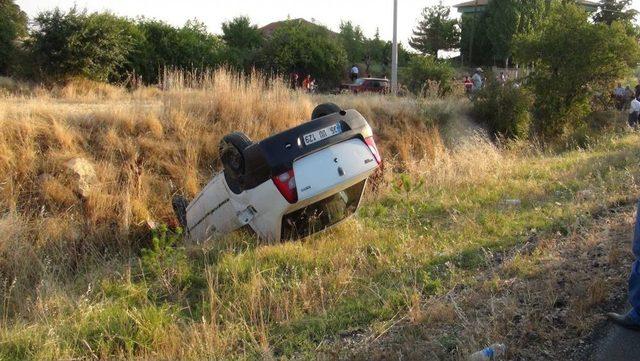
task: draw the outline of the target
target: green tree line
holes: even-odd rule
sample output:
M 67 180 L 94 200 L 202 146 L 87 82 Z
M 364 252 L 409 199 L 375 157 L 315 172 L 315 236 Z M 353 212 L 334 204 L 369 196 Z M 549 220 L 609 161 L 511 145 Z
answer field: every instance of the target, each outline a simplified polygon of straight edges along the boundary
M 487 5 L 478 5 L 478 9 L 462 15 L 460 19 L 452 18 L 450 8 L 441 4 L 424 8 L 409 43 L 411 47 L 423 54 L 437 57 L 439 50 L 460 49 L 463 62 L 469 65 L 493 65 L 500 64 L 507 67 L 513 63 L 515 39 L 520 34 L 537 32 L 551 12 L 555 2 L 547 0 L 490 0 Z M 622 24 L 629 35 L 639 37 L 640 33 L 634 21 L 638 11 L 631 9 L 632 0 L 601 0 L 596 11 L 591 18 L 594 23 L 611 25 L 615 22 Z M 577 4 L 576 0 L 560 1 L 569 4 Z
M 480 65 L 489 65 L 502 64 L 509 67 L 514 61 L 516 39 L 520 34 L 539 33 L 540 28 L 553 11 L 557 1 L 539 0 L 491 0 L 482 13 L 463 15 L 460 20 L 461 34 L 459 45 L 464 61 L 471 64 Z M 590 18 L 593 23 L 610 25 L 615 22 L 622 24 L 628 35 L 637 37 L 640 33 L 634 21 L 637 12 L 629 8 L 632 0 L 601 0 L 596 11 Z M 558 1 L 570 5 L 575 5 L 580 11 L 585 12 L 583 7 L 575 0 Z
M 607 21 L 596 21 L 582 8 L 570 2 L 552 1 L 533 30 L 515 33 L 509 42 L 512 55 L 520 64 L 530 64 L 529 74 L 513 83 L 504 84 L 492 82 L 475 96 L 474 103 L 476 118 L 485 124 L 492 133 L 510 138 L 525 138 L 533 136 L 543 140 L 563 140 L 584 144 L 594 130 L 614 123 L 620 116 L 602 111 L 604 118 L 595 123 L 590 121 L 600 110 L 598 99 L 609 97 L 616 81 L 631 77 L 640 59 L 640 49 L 637 39 L 630 30 L 629 22 L 621 17 L 623 13 L 617 12 L 618 18 Z M 596 20 L 602 12 L 595 14 Z
M 7 75 L 44 82 L 58 82 L 74 77 L 82 77 L 98 81 L 123 82 L 135 76 L 148 84 L 157 83 L 163 69 L 201 70 L 224 66 L 247 72 L 257 69 L 269 74 L 287 75 L 292 73 L 311 74 L 324 87 L 334 86 L 345 78 L 352 64 L 357 64 L 373 75 L 384 76 L 390 72 L 391 43 L 380 39 L 378 35 L 373 38 L 366 38 L 359 27 L 347 21 L 341 24 L 339 33 L 333 33 L 323 26 L 299 20 L 285 20 L 267 36 L 247 17 L 238 17 L 224 23 L 220 35 L 209 33 L 204 24 L 196 20 L 191 20 L 181 27 L 176 27 L 159 20 L 142 18 L 132 19 L 106 12 L 90 13 L 73 8 L 67 11 L 56 9 L 38 14 L 27 27 L 28 18 L 12 0 L 0 0 L 0 15 L 3 20 L 0 24 L 0 75 Z M 400 46 L 400 66 L 406 65 L 412 55 Z

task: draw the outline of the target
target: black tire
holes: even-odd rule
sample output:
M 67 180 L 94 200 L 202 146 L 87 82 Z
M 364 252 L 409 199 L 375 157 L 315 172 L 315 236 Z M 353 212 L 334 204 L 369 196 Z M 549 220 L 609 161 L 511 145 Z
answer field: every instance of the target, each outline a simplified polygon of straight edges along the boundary
M 311 119 L 314 120 L 324 116 L 336 113 L 342 111 L 342 109 L 337 105 L 333 103 L 324 103 L 315 107 L 312 113 Z
M 219 150 L 220 158 L 225 170 L 230 170 L 237 174 L 243 174 L 245 169 L 244 168 L 245 164 L 243 152 L 246 148 L 252 144 L 251 140 L 242 132 L 235 132 L 224 136 L 220 143 Z
M 175 196 L 172 201 L 172 206 L 175 214 L 179 222 L 185 233 L 189 232 L 187 228 L 186 211 L 189 203 L 185 197 L 179 196 Z
M 239 132 L 235 132 L 225 136 L 220 142 L 219 149 L 219 153 L 220 159 L 223 165 L 225 179 L 229 187 L 234 193 L 238 194 L 242 192 L 244 187 L 245 162 L 244 155 L 244 150 L 252 144 L 251 140 L 243 133 Z

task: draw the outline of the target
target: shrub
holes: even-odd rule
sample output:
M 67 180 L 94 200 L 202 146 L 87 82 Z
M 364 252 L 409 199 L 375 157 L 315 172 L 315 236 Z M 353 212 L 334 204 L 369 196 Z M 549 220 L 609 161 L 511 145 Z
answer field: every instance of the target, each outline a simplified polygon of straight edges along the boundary
M 550 14 L 537 32 L 516 37 L 515 44 L 516 56 L 521 63 L 533 63 L 535 68 L 527 84 L 536 96 L 534 127 L 537 133 L 547 138 L 558 138 L 573 128 L 580 127 L 585 117 L 591 110 L 589 99 L 593 92 L 607 92 L 613 82 L 627 75 L 630 70 L 630 66 L 635 64 L 640 56 L 640 49 L 635 39 L 627 34 L 625 27 L 621 24 L 614 22 L 611 26 L 591 23 L 586 12 L 574 4 L 553 2 Z
M 126 57 L 132 47 L 132 39 L 129 32 L 125 31 L 132 24 L 126 19 L 107 13 L 94 13 L 89 15 L 84 12 L 79 12 L 74 8 L 65 13 L 58 9 L 38 15 L 35 19 L 36 29 L 31 36 L 32 54 L 46 77 L 52 80 L 65 80 L 71 77 L 80 76 L 93 80 L 104 81 L 111 80 L 118 77 L 118 71 L 126 63 Z
M 529 134 L 531 119 L 531 115 L 530 110 L 534 102 L 534 98 L 530 92 L 523 88 L 511 86 L 511 84 L 503 85 L 496 83 L 491 83 L 478 93 L 474 103 L 474 116 L 487 127 L 491 134 L 511 138 L 527 138 Z
M 421 94 L 425 92 L 435 93 L 441 97 L 450 93 L 452 89 L 451 79 L 454 77 L 454 68 L 448 63 L 443 61 L 439 61 L 433 57 L 429 56 L 414 56 L 409 62 L 407 67 L 402 71 L 402 82 L 413 92 L 417 94 Z
M 154 295 L 158 295 L 159 298 L 174 298 L 179 296 L 188 285 L 190 274 L 190 269 L 184 249 L 176 246 L 181 239 L 182 231 L 180 228 L 175 232 L 170 231 L 167 226 L 163 225 L 153 231 L 152 244 L 151 248 L 143 249 L 142 252 L 141 263 L 146 279 L 150 286 Z
M 607 138 L 602 136 L 607 134 L 611 135 L 624 132 L 628 129 L 627 113 L 622 113 L 616 110 L 607 110 L 605 111 L 595 111 L 589 114 L 580 121 L 575 123 L 572 128 L 560 137 L 555 145 L 561 149 L 587 148 Z

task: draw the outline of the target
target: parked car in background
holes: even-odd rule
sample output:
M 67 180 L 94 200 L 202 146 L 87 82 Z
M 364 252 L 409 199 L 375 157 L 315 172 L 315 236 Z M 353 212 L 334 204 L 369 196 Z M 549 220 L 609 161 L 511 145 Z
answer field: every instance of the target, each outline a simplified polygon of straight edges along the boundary
M 368 92 L 386 94 L 390 92 L 390 83 L 388 79 L 378 78 L 359 78 L 352 84 L 345 84 L 341 85 L 341 91 L 345 92 L 350 92 L 355 94 Z
M 175 198 L 173 204 L 176 215 L 185 231 L 188 241 L 199 243 L 221 236 L 249 224 L 261 240 L 274 241 L 300 239 L 338 224 L 354 214 L 358 208 L 368 177 L 381 165 L 381 158 L 373 139 L 372 129 L 362 115 L 355 110 L 343 110 L 333 103 L 320 104 L 313 112 L 312 120 L 258 142 L 253 142 L 240 132 L 231 133 L 221 140 L 219 153 L 224 169 L 214 177 L 191 202 L 182 197 Z

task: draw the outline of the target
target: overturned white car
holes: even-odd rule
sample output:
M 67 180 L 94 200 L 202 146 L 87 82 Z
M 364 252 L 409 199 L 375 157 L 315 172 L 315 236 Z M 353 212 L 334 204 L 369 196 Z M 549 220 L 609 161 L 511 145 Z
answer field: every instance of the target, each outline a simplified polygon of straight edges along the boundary
M 333 103 L 325 103 L 315 108 L 310 121 L 253 144 L 244 134 L 237 132 L 225 136 L 220 144 L 220 155 L 224 170 L 215 176 L 199 194 L 189 203 L 182 197 L 175 198 L 173 202 L 174 209 L 188 240 L 199 243 L 233 231 L 249 224 L 261 239 L 272 241 L 299 239 L 324 230 L 339 223 L 355 213 L 360 203 L 368 177 L 380 166 L 381 158 L 374 141 L 371 127 L 357 110 L 342 110 Z

